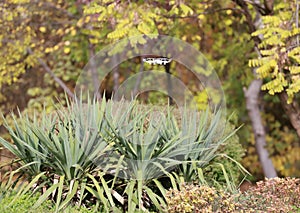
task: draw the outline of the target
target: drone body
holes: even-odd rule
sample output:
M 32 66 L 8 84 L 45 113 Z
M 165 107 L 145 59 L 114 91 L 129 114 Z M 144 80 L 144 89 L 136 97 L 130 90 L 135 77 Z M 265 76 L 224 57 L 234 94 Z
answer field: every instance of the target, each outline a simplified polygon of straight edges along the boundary
M 165 65 L 171 62 L 173 60 L 170 58 L 162 57 L 160 58 L 143 58 L 143 62 L 144 62 L 155 65 Z

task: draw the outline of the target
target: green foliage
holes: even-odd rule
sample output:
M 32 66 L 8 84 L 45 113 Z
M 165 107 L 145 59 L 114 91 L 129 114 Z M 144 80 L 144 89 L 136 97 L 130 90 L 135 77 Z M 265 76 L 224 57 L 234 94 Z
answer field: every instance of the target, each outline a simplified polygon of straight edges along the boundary
M 30 123 L 28 116 L 23 118 L 20 112 L 19 113 L 20 118 L 18 123 L 14 115 L 13 117 L 14 125 L 12 129 L 7 122 L 8 121 L 4 119 L 6 129 L 7 129 L 14 143 L 18 147 L 15 147 L 9 142 L 0 137 L 0 143 L 17 157 L 22 160 L 22 165 L 25 166 L 23 169 L 27 168 L 26 169 L 26 173 L 32 176 L 37 175 L 42 172 L 41 166 L 46 163 L 47 150 L 41 149 L 40 141 L 34 134 L 33 129 L 28 126 Z M 38 153 L 32 150 L 39 150 Z
M 22 110 L 27 107 L 28 111 L 35 109 L 41 111 L 44 105 L 49 110 L 53 110 L 52 106 L 53 100 L 58 97 L 63 98 L 65 93 L 49 74 L 41 63 L 40 58 L 45 63 L 48 68 L 70 88 L 74 86 L 78 75 L 84 65 L 87 61 L 87 52 L 81 50 L 87 47 L 86 41 L 87 36 L 81 33 L 87 25 L 85 20 L 83 29 L 79 29 L 77 22 L 80 17 L 78 5 L 71 1 L 64 1 L 48 0 L 44 2 L 37 2 L 30 0 L 9 0 L 0 3 L 0 16 L 1 21 L 0 46 L 1 63 L 0 70 L 0 85 L 1 93 L 0 97 L 1 109 L 6 115 L 12 109 L 18 108 Z
M 170 1 L 167 4 L 163 1 L 157 1 L 154 5 L 150 3 L 140 2 L 124 2 L 120 4 L 103 1 L 99 2 L 94 2 L 88 5 L 84 8 L 84 14 L 88 16 L 97 15 L 98 18 L 93 20 L 94 31 L 95 30 L 108 24 L 113 28 L 105 35 L 103 35 L 112 41 L 121 39 L 125 37 L 129 37 L 143 34 L 147 35 L 152 34 L 157 35 L 161 31 L 171 31 L 173 27 L 172 15 L 173 16 L 183 17 L 195 14 L 192 7 L 183 2 Z M 131 43 L 134 46 L 138 44 L 142 44 L 146 41 L 142 39 L 137 41 L 133 39 Z
M 32 208 L 38 199 L 40 195 L 41 194 L 36 194 L 32 196 L 29 194 L 25 194 L 21 196 L 20 196 L 16 199 L 14 198 L 15 194 L 13 193 L 8 196 L 3 197 L 5 198 L 0 199 L 0 211 L 3 213 L 9 213 L 13 212 L 16 213 L 20 213 L 29 212 L 27 213 L 41 212 L 45 213 L 50 212 L 48 213 L 53 212 L 53 206 L 51 201 L 47 201 L 42 204 L 39 208 L 35 209 Z
M 299 152 L 300 148 L 297 142 L 298 138 L 295 132 L 290 131 L 291 126 L 285 125 L 283 127 L 283 122 L 279 121 L 280 117 L 276 119 L 276 117 L 270 113 L 265 113 L 263 116 L 265 121 L 268 123 L 269 132 L 266 138 L 267 142 L 267 148 L 271 156 L 273 162 L 280 176 L 288 177 L 289 176 L 294 177 L 298 177 L 300 173 L 298 168 L 297 170 L 297 164 L 299 164 L 300 160 Z M 274 104 L 275 107 L 278 104 Z
M 245 154 L 245 150 L 239 141 L 239 137 L 235 134 L 230 138 L 223 144 L 219 148 L 218 152 L 226 154 L 226 156 L 219 156 L 214 159 L 209 166 L 205 167 L 203 172 L 207 180 L 211 185 L 215 184 L 216 186 L 221 185 L 225 186 L 227 182 L 226 177 L 226 173 L 230 179 L 233 184 L 238 185 L 243 178 L 243 171 L 241 171 L 241 167 L 237 166 L 236 162 L 242 163 L 241 162 Z M 230 123 L 227 123 L 224 134 L 227 134 L 232 131 L 233 127 Z M 219 165 L 223 165 L 226 172 L 225 174 L 222 166 Z M 231 159 L 227 158 L 230 157 Z
M 16 193 L 12 193 L 12 194 L 6 196 L 0 199 L 0 211 L 3 213 L 22 213 L 26 212 L 31 213 L 39 212 L 46 213 L 50 213 L 55 212 L 55 207 L 52 202 L 48 200 L 44 202 L 37 208 L 33 208 L 34 205 L 37 201 L 41 195 L 39 193 L 32 195 L 28 193 L 24 194 L 16 199 L 15 200 Z M 95 212 L 94 208 L 89 209 L 85 207 L 81 206 L 82 207 L 74 206 L 69 206 L 63 211 L 66 213 L 88 213 Z
M 258 46 L 261 56 L 259 59 L 253 59 L 249 61 L 249 67 L 258 67 L 256 71 L 258 75 L 258 77 L 265 80 L 265 84 L 262 86 L 262 90 L 266 90 L 272 95 L 286 91 L 288 95 L 288 103 L 291 103 L 295 96 L 300 90 L 300 76 L 299 72 L 300 52 L 299 43 L 300 29 L 294 23 L 294 16 L 298 16 L 300 14 L 296 14 L 296 10 L 295 1 L 289 0 L 291 1 L 282 2 L 276 5 L 274 9 L 275 14 L 262 17 L 263 21 L 263 27 L 252 34 L 252 36 L 263 36 L 262 42 Z

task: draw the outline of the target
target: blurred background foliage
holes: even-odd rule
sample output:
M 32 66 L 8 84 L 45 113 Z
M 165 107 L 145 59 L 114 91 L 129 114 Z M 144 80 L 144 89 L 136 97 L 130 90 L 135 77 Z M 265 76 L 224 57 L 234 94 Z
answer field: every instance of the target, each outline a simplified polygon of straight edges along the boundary
M 163 34 L 179 38 L 189 43 L 199 50 L 204 54 L 215 69 L 222 83 L 226 98 L 228 114 L 234 113 L 231 119 L 232 124 L 236 126 L 244 125 L 238 132 L 239 140 L 246 152 L 241 162 L 252 174 L 254 180 L 261 179 L 263 176 L 256 152 L 254 138 L 248 116 L 246 111 L 243 87 L 247 87 L 253 78 L 252 71 L 248 66 L 249 59 L 256 57 L 253 40 L 248 32 L 245 17 L 235 2 L 230 0 L 218 1 L 214 0 L 200 1 L 196 0 L 186 1 L 123 1 L 103 0 L 99 1 L 83 0 L 47 0 L 43 1 L 29 0 L 7 0 L 0 3 L 0 110 L 5 115 L 18 108 L 22 111 L 32 112 L 36 110 L 40 111 L 45 107 L 49 111 L 53 110 L 53 103 L 59 99 L 64 100 L 65 91 L 62 86 L 65 85 L 72 93 L 77 79 L 88 60 L 105 46 L 125 37 L 144 34 Z M 283 109 L 277 97 L 268 95 L 265 91 L 260 100 L 263 104 L 262 112 L 267 135 L 268 150 L 280 176 L 300 176 L 300 154 L 299 139 L 287 116 L 282 113 Z M 104 87 L 108 96 L 112 94 L 117 85 L 121 84 L 130 74 L 138 72 L 142 62 L 136 58 L 118 66 L 114 73 L 107 77 Z M 193 76 L 189 74 L 187 69 L 179 64 L 171 64 L 171 71 L 184 82 L 193 86 Z M 144 102 L 161 103 L 163 98 L 167 101 L 166 97 L 159 93 L 144 93 L 139 96 Z M 195 88 L 196 101 L 201 110 L 205 104 L 205 94 L 200 92 Z M 255 8 L 249 3 L 249 10 L 255 17 Z M 1 161 L 6 160 L 6 153 L 2 151 Z M 5 135 L 4 128 L 0 128 L 0 134 Z M 143 44 L 143 40 L 132 41 Z M 54 79 L 61 79 L 61 83 Z M 275 5 L 281 1 L 275 1 Z

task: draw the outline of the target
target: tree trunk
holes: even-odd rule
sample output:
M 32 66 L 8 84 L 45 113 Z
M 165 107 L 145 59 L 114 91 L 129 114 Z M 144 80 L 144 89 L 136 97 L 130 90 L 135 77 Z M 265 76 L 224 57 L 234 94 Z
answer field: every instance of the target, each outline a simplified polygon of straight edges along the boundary
M 255 144 L 256 148 L 263 170 L 265 177 L 270 178 L 277 177 L 277 174 L 271 159 L 270 159 L 268 151 L 266 148 L 266 144 L 265 135 L 266 135 L 264 127 L 262 123 L 262 119 L 260 113 L 259 105 L 258 98 L 259 100 L 260 89 L 262 84 L 262 80 L 258 79 L 252 81 L 248 89 L 245 89 L 244 94 L 245 94 L 246 102 L 246 107 L 248 111 L 249 118 L 250 118 L 255 138 Z
M 287 114 L 292 125 L 296 131 L 299 138 L 300 138 L 300 109 L 298 104 L 294 99 L 292 103 L 288 104 L 287 102 L 288 96 L 286 92 L 283 92 L 279 94 L 279 99 L 280 97 L 281 104 L 284 109 L 286 114 Z
M 259 104 L 259 95 L 261 91 L 262 81 L 261 79 L 254 79 L 249 86 L 249 88 L 244 90 L 246 101 L 246 107 L 248 111 L 249 118 L 250 118 L 255 138 L 255 145 L 258 156 L 263 169 L 264 175 L 268 178 L 277 177 L 277 174 L 271 159 L 270 159 L 268 151 L 266 148 L 266 141 L 265 137 L 266 135 L 262 120 L 260 113 Z M 249 33 L 252 33 L 261 27 L 262 20 L 261 17 L 261 12 L 259 8 L 265 9 L 267 11 L 263 11 L 264 14 L 268 14 L 268 10 L 272 10 L 272 8 L 265 8 L 261 6 L 259 0 L 255 0 L 252 2 L 257 8 L 257 13 L 254 21 L 250 12 L 247 4 L 245 0 L 233 0 L 236 4 L 240 6 L 246 19 L 249 29 Z M 261 38 L 258 36 L 253 38 L 256 48 L 261 41 Z M 267 2 L 269 7 L 273 6 L 271 1 Z M 256 72 L 254 69 L 253 72 L 254 76 L 256 76 Z

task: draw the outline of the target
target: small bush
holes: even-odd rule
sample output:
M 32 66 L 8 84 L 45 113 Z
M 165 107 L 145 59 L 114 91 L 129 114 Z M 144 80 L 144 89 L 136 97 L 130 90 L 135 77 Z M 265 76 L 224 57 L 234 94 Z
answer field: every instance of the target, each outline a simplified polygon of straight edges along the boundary
M 284 212 L 299 212 L 300 208 L 300 179 L 292 178 L 274 178 L 258 182 L 256 187 L 252 187 L 243 193 L 234 194 L 225 192 L 222 190 L 218 190 L 214 187 L 193 185 L 182 185 L 181 190 L 169 190 L 167 193 L 168 212 L 172 213 L 181 212 L 204 212 L 208 213 L 215 212 L 234 212 L 261 213 L 266 212 L 271 213 Z
M 14 201 L 15 195 L 16 194 L 11 194 L 11 195 L 3 197 L 3 198 L 0 202 L 0 212 L 3 213 L 22 213 L 26 212 L 30 213 L 39 212 L 47 213 L 50 212 L 54 212 L 54 210 L 51 210 L 52 206 L 52 205 L 51 201 L 47 201 L 45 202 L 40 206 L 36 209 L 32 209 L 32 207 L 36 202 L 39 198 L 40 195 L 38 194 L 31 196 L 29 194 L 25 194 L 21 196 L 20 196 L 15 200 Z
M 235 208 L 236 208 L 234 200 L 234 196 L 233 196 L 228 193 L 221 190 L 217 190 L 213 187 L 203 185 L 199 186 L 195 185 L 182 185 L 180 190 L 170 190 L 167 192 L 167 196 L 168 212 L 172 213 L 191 212 L 204 212 L 208 213 L 217 212 L 234 212 Z
M 242 158 L 245 154 L 245 150 L 239 141 L 239 138 L 237 134 L 235 134 L 230 138 L 223 144 L 219 147 L 218 152 L 225 154 L 229 157 L 236 161 L 235 162 L 224 156 L 218 156 L 206 167 L 203 170 L 204 175 L 209 183 L 214 185 L 217 188 L 218 184 L 222 185 L 226 185 L 226 178 L 224 172 L 220 166 L 217 166 L 217 164 L 222 164 L 224 167 L 226 172 L 229 176 L 230 180 L 235 184 L 233 185 L 238 185 L 242 179 L 246 175 L 239 166 L 237 166 L 236 162 L 241 162 Z M 235 127 L 229 123 L 227 123 L 224 132 L 225 135 L 230 134 L 230 132 L 233 132 Z
M 256 187 L 252 187 L 248 190 L 244 192 L 241 196 L 239 200 L 241 210 L 256 210 L 252 212 L 298 212 L 294 209 L 300 208 L 300 179 L 292 178 L 273 178 L 271 179 L 267 179 L 264 181 L 257 182 Z
M 35 203 L 36 203 L 40 196 L 40 194 L 38 193 L 34 195 L 26 194 L 20 196 L 16 199 L 15 195 L 17 194 L 13 193 L 10 195 L 4 196 L 0 201 L 0 212 L 3 213 L 25 213 L 23 212 L 30 213 L 40 212 L 43 213 L 54 213 L 55 211 L 54 203 L 53 203 L 49 200 L 44 202 L 37 208 L 32 208 Z M 62 211 L 65 213 L 88 213 L 95 212 L 93 208 L 91 209 L 86 208 L 81 206 L 82 207 L 74 206 L 68 206 L 67 208 Z

